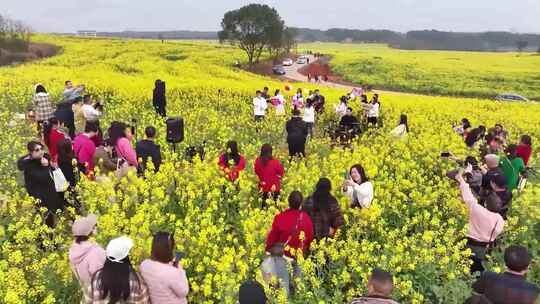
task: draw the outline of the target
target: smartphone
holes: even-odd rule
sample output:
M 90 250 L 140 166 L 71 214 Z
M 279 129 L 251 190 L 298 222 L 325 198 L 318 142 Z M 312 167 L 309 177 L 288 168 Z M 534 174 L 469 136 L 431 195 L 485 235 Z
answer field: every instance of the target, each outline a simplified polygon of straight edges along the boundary
M 176 252 L 174 262 L 173 260 L 173 265 L 176 266 L 178 265 L 180 261 L 185 255 L 183 252 Z
M 446 158 L 451 156 L 451 153 L 449 152 L 443 152 L 442 154 L 441 152 L 441 157 Z

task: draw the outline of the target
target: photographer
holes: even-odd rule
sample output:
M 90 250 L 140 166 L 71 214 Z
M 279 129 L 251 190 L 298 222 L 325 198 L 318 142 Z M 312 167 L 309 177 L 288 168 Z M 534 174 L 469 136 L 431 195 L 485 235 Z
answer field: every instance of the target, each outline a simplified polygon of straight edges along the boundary
M 481 170 L 476 159 L 471 156 L 467 156 L 464 161 L 459 159 L 451 153 L 449 152 L 440 154 L 443 158 L 446 157 L 451 160 L 455 161 L 461 168 L 461 169 L 465 169 L 465 179 L 470 186 L 473 192 L 477 195 L 481 193 L 482 179 L 483 175 Z M 456 169 L 447 173 L 447 177 L 451 179 L 455 179 L 456 175 L 459 173 L 460 169 Z
M 502 233 L 504 226 L 504 218 L 499 214 L 501 207 L 501 200 L 497 195 L 491 194 L 486 198 L 486 207 L 481 206 L 471 190 L 470 185 L 466 182 L 463 171 L 459 171 L 456 175 L 455 179 L 459 183 L 462 199 L 468 210 L 468 217 L 467 248 L 470 248 L 473 254 L 472 256 L 473 264 L 471 267 L 471 273 L 478 271 L 483 272 L 484 270 L 482 263 L 486 256 L 494 245 L 498 235 Z

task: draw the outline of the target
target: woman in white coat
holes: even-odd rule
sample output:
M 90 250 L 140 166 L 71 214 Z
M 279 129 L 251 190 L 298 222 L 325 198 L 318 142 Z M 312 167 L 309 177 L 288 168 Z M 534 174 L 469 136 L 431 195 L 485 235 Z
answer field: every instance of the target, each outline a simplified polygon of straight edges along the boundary
M 400 139 L 402 139 L 406 137 L 408 132 L 409 132 L 408 119 L 406 115 L 401 113 L 400 120 L 397 127 L 393 129 L 390 133 L 393 137 Z
M 354 164 L 350 169 L 347 178 L 344 182 L 342 186 L 342 191 L 348 195 L 351 199 L 351 208 L 368 208 L 373 200 L 373 186 L 366 176 L 364 168 L 359 164 Z

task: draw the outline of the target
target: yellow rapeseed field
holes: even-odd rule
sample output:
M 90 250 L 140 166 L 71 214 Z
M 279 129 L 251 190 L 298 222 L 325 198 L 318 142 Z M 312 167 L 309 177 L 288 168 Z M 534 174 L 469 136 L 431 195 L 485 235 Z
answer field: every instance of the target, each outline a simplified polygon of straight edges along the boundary
M 394 275 L 396 286 L 394 297 L 403 303 L 461 303 L 470 293 L 469 252 L 463 250 L 467 218 L 455 185 L 444 176 L 454 165 L 440 159 L 440 152 L 450 150 L 463 158 L 468 152 L 461 140 L 451 129 L 451 123 L 467 116 L 474 124 L 494 125 L 498 121 L 508 128 L 512 142 L 524 134 L 531 134 L 534 144 L 540 141 L 540 106 L 533 104 L 503 104 L 490 101 L 386 93 L 381 98 L 384 128 L 361 136 L 351 150 L 331 149 L 322 128 L 336 118 L 331 108 L 345 92 L 335 89 L 322 89 L 328 103 L 326 113 L 317 119 L 316 138 L 307 144 L 307 160 L 288 163 L 284 134 L 285 118 L 278 118 L 272 111 L 257 134 L 253 121 L 251 99 L 254 91 L 263 87 L 283 88 L 283 83 L 232 68 L 233 61 L 244 58 L 238 50 L 211 42 L 170 42 L 72 38 L 40 35 L 37 39 L 63 46 L 61 55 L 38 62 L 0 68 L 0 156 L 0 303 L 78 303 L 81 293 L 68 265 L 67 250 L 72 241 L 70 224 L 75 212 L 70 209 L 53 231 L 41 224 L 41 218 L 23 187 L 21 175 L 16 169 L 15 160 L 26 152 L 25 143 L 35 135 L 34 126 L 14 120 L 15 113 L 22 113 L 30 103 L 34 84 L 43 83 L 56 101 L 60 101 L 64 80 L 87 84 L 88 92 L 106 98 L 103 126 L 114 120 L 129 122 L 135 117 L 139 135 L 148 124 L 156 126 L 165 161 L 158 173 L 148 173 L 145 179 L 129 176 L 115 190 L 114 185 L 83 180 L 77 188 L 85 211 L 99 215 L 97 242 L 104 246 L 115 236 L 128 235 L 136 241 L 131 256 L 135 266 L 149 256 L 152 234 L 159 230 L 174 231 L 178 249 L 187 253 L 183 263 L 190 285 L 189 303 L 236 303 L 238 287 L 244 279 L 260 277 L 258 267 L 264 254 L 264 241 L 275 214 L 287 207 L 285 197 L 294 189 L 310 195 L 319 177 L 331 179 L 347 223 L 335 238 L 314 246 L 312 255 L 299 263 L 304 274 L 290 303 L 345 303 L 354 297 L 365 293 L 368 273 L 375 267 L 386 269 Z M 504 268 L 500 250 L 513 243 L 525 245 L 535 254 L 539 254 L 540 185 L 532 185 L 515 197 L 500 249 L 495 251 L 488 268 L 500 271 Z M 190 164 L 183 160 L 183 153 L 174 153 L 164 140 L 165 126 L 163 120 L 155 115 L 151 102 L 153 83 L 158 78 L 167 81 L 169 115 L 186 119 L 186 140 L 177 150 L 206 141 L 207 159 Z M 275 156 L 284 162 L 283 198 L 267 210 L 261 210 L 253 164 L 263 142 L 275 146 Z M 348 198 L 339 191 L 344 172 L 354 163 L 361 163 L 374 184 L 375 199 L 370 209 L 350 210 Z M 227 182 L 217 166 L 218 156 L 229 139 L 237 140 L 248 164 L 236 187 Z M 411 131 L 406 141 L 395 141 L 388 135 L 402 112 L 408 115 Z M 540 266 L 534 266 L 527 278 L 540 284 Z M 283 295 L 269 292 L 273 303 L 286 303 Z M 532 163 L 538 159 L 538 153 L 533 153 Z M 292 84 L 309 88 L 314 85 Z

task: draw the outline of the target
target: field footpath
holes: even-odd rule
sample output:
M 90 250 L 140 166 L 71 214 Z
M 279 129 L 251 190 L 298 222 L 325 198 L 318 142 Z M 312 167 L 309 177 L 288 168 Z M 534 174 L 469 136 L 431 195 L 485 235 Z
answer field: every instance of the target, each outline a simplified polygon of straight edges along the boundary
M 307 55 L 309 59 L 309 65 L 303 64 L 298 64 L 295 60 L 292 66 L 283 66 L 285 70 L 286 74 L 281 77 L 292 81 L 299 82 L 307 82 L 307 76 L 303 75 L 300 70 L 319 62 L 319 59 L 316 59 L 314 55 Z M 343 81 L 338 82 L 329 80 L 330 81 L 319 81 L 318 83 L 312 82 L 314 81 L 308 83 L 318 84 L 316 85 L 323 87 L 328 87 L 347 90 L 351 91 L 353 88 L 361 86 L 357 85 Z M 399 94 L 419 96 L 430 96 L 426 95 L 413 93 L 395 91 L 387 90 L 383 90 L 373 89 L 372 91 L 376 93 L 382 93 Z

